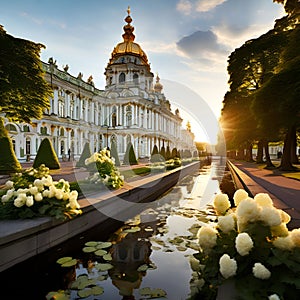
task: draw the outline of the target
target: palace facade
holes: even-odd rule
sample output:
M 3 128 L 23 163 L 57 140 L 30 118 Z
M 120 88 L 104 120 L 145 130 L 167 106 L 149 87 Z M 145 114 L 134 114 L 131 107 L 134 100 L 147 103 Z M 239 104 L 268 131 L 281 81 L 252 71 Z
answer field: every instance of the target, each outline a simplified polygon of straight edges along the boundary
M 46 80 L 52 87 L 54 96 L 50 101 L 50 108 L 44 114 L 42 120 L 32 120 L 32 124 L 17 124 L 6 121 L 5 125 L 12 139 L 15 152 L 17 157 L 20 161 L 35 157 L 41 141 L 46 137 L 50 139 L 59 158 L 64 158 L 70 148 L 73 158 L 78 159 L 84 147 L 85 143 L 89 143 L 91 151 L 95 152 L 105 147 L 110 147 L 112 140 L 116 142 L 120 158 L 122 161 L 128 143 L 132 142 L 137 158 L 149 157 L 155 144 L 158 148 L 170 146 L 171 151 L 174 147 L 180 150 L 189 150 L 193 153 L 196 149 L 194 143 L 194 135 L 188 125 L 185 130 L 182 126 L 183 121 L 178 110 L 172 113 L 170 103 L 162 92 L 163 87 L 157 74 L 154 82 L 154 76 L 151 71 L 147 56 L 138 43 L 134 43 L 134 28 L 131 24 L 132 20 L 128 9 L 128 15 L 125 19 L 126 23 L 124 27 L 123 41 L 115 46 L 105 70 L 106 85 L 104 90 L 96 89 L 91 75 L 85 83 L 80 72 L 77 77 L 68 74 L 68 65 L 61 71 L 52 57 L 47 63 L 42 62 Z

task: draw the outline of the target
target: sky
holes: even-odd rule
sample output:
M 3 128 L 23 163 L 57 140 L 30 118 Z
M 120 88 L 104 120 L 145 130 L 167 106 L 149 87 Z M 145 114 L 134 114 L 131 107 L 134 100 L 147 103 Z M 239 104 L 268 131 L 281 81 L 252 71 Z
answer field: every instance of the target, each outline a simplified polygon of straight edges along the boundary
M 104 89 L 105 85 L 104 72 L 113 49 L 122 39 L 124 19 L 127 15 L 127 7 L 130 6 L 135 39 L 147 55 L 153 74 L 158 74 L 164 87 L 163 91 L 170 103 L 173 111 L 178 107 L 184 120 L 183 125 L 190 121 L 197 140 L 216 144 L 216 137 L 219 130 L 217 123 L 221 113 L 223 99 L 228 87 L 227 63 L 229 54 L 244 44 L 247 40 L 258 37 L 273 28 L 275 20 L 284 16 L 283 6 L 270 0 L 120 0 L 91 0 L 87 1 L 69 0 L 52 1 L 40 0 L 8 0 L 1 4 L 0 22 L 8 34 L 43 44 L 47 47 L 41 51 L 41 59 L 46 63 L 51 56 L 55 59 L 60 70 L 68 63 L 69 73 L 75 76 L 82 71 L 84 81 L 92 74 L 96 88 Z

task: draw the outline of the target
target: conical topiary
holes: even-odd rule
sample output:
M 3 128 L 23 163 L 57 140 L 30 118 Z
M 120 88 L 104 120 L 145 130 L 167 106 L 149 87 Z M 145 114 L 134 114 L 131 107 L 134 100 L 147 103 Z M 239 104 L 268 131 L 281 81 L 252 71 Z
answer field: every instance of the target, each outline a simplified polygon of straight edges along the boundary
M 133 147 L 132 143 L 130 141 L 127 145 L 127 147 L 124 157 L 123 163 L 126 165 L 134 165 L 138 164 L 135 153 Z
M 166 151 L 164 146 L 162 146 L 160 151 L 160 155 L 165 159 L 166 159 Z
M 178 148 L 173 148 L 171 154 L 171 156 L 172 158 L 179 157 L 179 155 L 177 149 Z
M 166 157 L 166 161 L 167 160 L 171 159 L 171 153 L 170 148 L 168 145 L 166 149 L 166 155 L 165 153 Z
M 86 167 L 85 162 L 85 160 L 91 156 L 90 146 L 88 142 L 86 142 L 84 146 L 84 148 L 78 161 L 76 164 L 76 167 Z
M 41 143 L 37 152 L 33 165 L 34 168 L 38 168 L 41 164 L 43 164 L 50 169 L 60 169 L 60 164 L 56 153 L 49 139 L 48 138 L 44 138 Z
M 159 153 L 157 145 L 154 145 L 151 155 L 150 161 L 153 163 L 158 162 L 162 162 L 163 160 L 163 159 Z
M 13 149 L 12 141 L 11 140 L 7 133 L 6 129 L 5 129 L 3 120 L 0 116 L 0 174 L 5 175 L 3 174 L 8 174 L 17 172 L 21 170 L 21 165 L 17 158 Z
M 120 166 L 120 161 L 118 153 L 117 148 L 116 142 L 113 140 L 111 144 L 111 148 L 110 153 L 112 158 L 113 157 L 115 160 L 115 164 L 116 166 Z

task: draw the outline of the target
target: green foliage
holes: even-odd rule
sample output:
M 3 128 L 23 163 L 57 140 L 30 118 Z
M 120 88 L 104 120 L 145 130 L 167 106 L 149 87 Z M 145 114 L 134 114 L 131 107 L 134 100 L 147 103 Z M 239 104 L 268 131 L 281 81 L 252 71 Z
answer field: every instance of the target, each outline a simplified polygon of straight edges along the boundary
M 162 146 L 159 153 L 164 160 L 166 160 L 166 150 L 164 146 Z
M 151 155 L 150 159 L 151 163 L 156 163 L 165 161 L 164 160 L 164 159 L 159 153 L 157 145 L 154 145 Z
M 171 158 L 179 157 L 179 155 L 177 149 L 178 148 L 173 148 L 171 154 Z
M 180 158 L 173 158 L 175 159 L 170 159 L 165 162 L 166 171 L 167 170 L 171 170 L 179 167 L 183 164 L 182 163 Z
M 115 164 L 116 166 L 120 166 L 120 161 L 118 153 L 117 148 L 116 142 L 113 140 L 111 144 L 111 148 L 110 153 L 112 158 L 113 157 L 115 160 Z
M 45 167 L 45 165 L 40 165 L 37 169 L 33 168 L 25 169 L 20 173 L 16 173 L 12 178 L 12 179 L 6 182 L 4 193 L 1 198 L 0 207 L 0 219 L 19 219 L 46 216 L 54 217 L 62 220 L 69 219 L 81 213 L 80 207 L 77 201 L 78 191 L 71 191 L 69 183 L 62 179 L 57 182 L 54 182 L 49 174 L 49 168 Z
M 22 167 L 16 157 L 10 137 L 8 135 L 6 130 L 4 126 L 3 118 L 1 116 L 0 119 L 0 174 L 8 174 L 16 172 L 21 170 Z
M 43 164 L 50 169 L 60 169 L 60 164 L 58 158 L 54 149 L 49 139 L 45 138 L 46 139 L 43 139 L 38 150 L 37 154 L 33 163 L 33 167 L 36 168 Z
M 131 142 L 127 144 L 126 152 L 125 153 L 123 163 L 126 165 L 134 165 L 138 164 L 132 143 Z
M 90 147 L 88 142 L 86 142 L 84 146 L 84 148 L 78 161 L 76 164 L 76 167 L 86 167 L 85 162 L 85 160 L 91 156 L 91 152 Z
M 86 159 L 86 163 L 87 167 L 91 170 L 95 170 L 96 172 L 89 177 L 89 181 L 96 184 L 103 184 L 108 187 L 113 189 L 117 189 L 121 187 L 124 183 L 124 177 L 120 173 L 110 155 L 110 151 L 105 148 L 98 153 L 94 153 L 93 155 Z
M 39 55 L 42 48 L 46 48 L 42 44 L 38 44 L 24 39 L 16 38 L 6 33 L 2 26 L 0 26 L 0 47 L 1 51 L 0 60 L 0 112 L 5 114 L 5 117 L 13 121 L 25 122 L 29 123 L 32 118 L 40 119 L 43 115 L 44 110 L 49 108 L 49 99 L 52 95 L 52 89 L 45 80 Z
M 171 155 L 170 147 L 168 146 L 167 145 L 166 152 L 166 160 L 168 160 L 172 158 Z

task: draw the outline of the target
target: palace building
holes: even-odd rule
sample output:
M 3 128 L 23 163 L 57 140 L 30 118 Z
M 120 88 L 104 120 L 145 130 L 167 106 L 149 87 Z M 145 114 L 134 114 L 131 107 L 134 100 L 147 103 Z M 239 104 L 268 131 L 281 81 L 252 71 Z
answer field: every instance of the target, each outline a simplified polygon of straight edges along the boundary
M 49 59 L 48 63 L 42 62 L 46 80 L 53 89 L 53 97 L 50 101 L 50 108 L 44 114 L 42 120 L 32 120 L 32 124 L 17 124 L 6 121 L 5 125 L 12 139 L 15 152 L 17 157 L 20 161 L 35 157 L 41 141 L 46 137 L 50 139 L 59 158 L 64 158 L 70 148 L 73 158 L 78 159 L 86 143 L 89 143 L 91 152 L 95 152 L 105 147 L 110 147 L 112 140 L 116 142 L 120 159 L 123 158 L 128 143 L 132 142 L 137 158 L 149 157 L 155 144 L 159 149 L 169 146 L 170 149 L 189 150 L 193 153 L 196 149 L 194 143 L 194 135 L 189 126 L 185 130 L 182 126 L 182 121 L 178 109 L 173 114 L 169 101 L 162 92 L 163 88 L 158 75 L 154 78 L 146 53 L 142 49 L 140 45 L 135 42 L 134 28 L 131 24 L 132 20 L 129 9 L 125 21 L 123 41 L 116 45 L 105 69 L 106 85 L 103 91 L 94 86 L 92 75 L 86 82 L 82 79 L 82 72 L 76 77 L 68 73 L 68 66 L 60 70 L 53 58 Z

